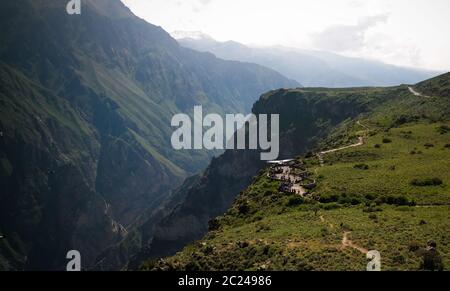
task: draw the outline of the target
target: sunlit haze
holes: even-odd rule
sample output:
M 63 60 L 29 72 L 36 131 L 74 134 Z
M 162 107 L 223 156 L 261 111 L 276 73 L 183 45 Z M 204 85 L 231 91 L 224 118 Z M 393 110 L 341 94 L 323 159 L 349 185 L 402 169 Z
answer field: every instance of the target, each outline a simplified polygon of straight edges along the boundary
M 122 0 L 138 16 L 156 25 L 160 25 L 169 32 L 178 31 L 200 31 L 220 41 L 232 40 L 246 44 L 266 46 L 275 45 L 330 51 L 341 54 L 379 60 L 388 63 L 405 66 L 426 68 L 446 71 L 450 70 L 450 39 L 447 34 L 450 26 L 450 1 L 446 0 L 278 0 L 243 0 L 239 1 L 221 0 Z

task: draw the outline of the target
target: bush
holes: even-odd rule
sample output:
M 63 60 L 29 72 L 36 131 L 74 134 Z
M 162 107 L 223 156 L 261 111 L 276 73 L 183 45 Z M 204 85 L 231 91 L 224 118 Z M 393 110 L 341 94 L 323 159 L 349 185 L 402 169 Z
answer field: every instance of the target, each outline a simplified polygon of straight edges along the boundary
M 287 206 L 292 207 L 300 205 L 304 203 L 304 199 L 298 196 L 294 197 L 289 198 L 288 203 L 287 201 Z
M 377 220 L 378 218 L 379 217 L 375 214 L 370 214 L 369 217 L 369 219 L 373 220 Z
M 321 206 L 322 208 L 323 209 L 328 211 L 329 210 L 339 209 L 340 207 L 341 206 L 337 203 L 328 203 L 326 204 L 325 204 Z
M 414 241 L 412 242 L 408 245 L 408 250 L 411 252 L 416 252 L 421 249 L 422 246 L 421 245 L 419 242 Z
M 268 197 L 266 196 L 272 196 L 273 194 L 271 190 L 266 190 L 264 194 L 264 196 Z
M 373 201 L 377 198 L 376 195 L 370 194 L 366 194 L 365 197 L 367 200 Z
M 363 212 L 367 213 L 382 212 L 383 210 L 379 207 L 367 206 L 369 207 L 365 207 L 363 210 Z
M 437 128 L 437 129 L 440 134 L 446 134 L 446 133 L 450 132 L 450 127 L 446 125 L 443 125 Z
M 419 119 L 419 117 L 417 116 L 413 116 L 401 115 L 401 116 L 397 118 L 394 122 L 393 126 L 396 127 L 397 127 L 404 124 L 418 121 Z
M 414 206 L 416 202 L 410 201 L 405 197 L 403 196 L 394 197 L 396 196 L 387 196 L 389 197 L 385 197 L 381 198 L 381 202 L 389 205 L 402 206 Z
M 328 229 L 329 228 L 324 228 L 326 227 L 322 228 L 321 229 L 321 233 L 322 237 L 325 237 L 329 235 L 330 233 Z
M 434 144 L 429 143 L 425 143 L 427 144 L 424 144 L 424 147 L 428 148 L 426 149 L 434 147 Z
M 385 144 L 392 143 L 392 140 L 388 138 L 385 138 L 381 141 Z
M 249 213 L 250 211 L 250 207 L 247 202 L 245 202 L 243 203 L 238 206 L 238 210 L 239 214 L 241 214 L 245 215 Z
M 319 202 L 322 203 L 328 203 L 337 202 L 339 200 L 339 196 L 335 194 L 331 194 L 333 195 L 321 195 L 319 198 Z
M 344 204 L 355 205 L 353 206 L 363 203 L 362 198 L 360 197 L 355 196 L 351 197 L 345 196 L 343 196 L 338 199 L 339 204 Z
M 406 262 L 406 261 L 405 257 L 400 254 L 398 254 L 393 257 L 393 262 L 397 264 L 405 264 Z
M 308 152 L 305 156 L 305 158 L 310 158 L 314 156 L 315 155 L 311 152 Z
M 373 146 L 377 149 L 380 149 L 381 147 L 381 145 L 379 144 L 375 144 L 375 146 Z
M 420 187 L 433 186 L 439 186 L 443 184 L 443 181 L 439 178 L 428 178 L 424 179 L 414 179 L 411 181 L 411 185 Z
M 217 218 L 210 220 L 208 223 L 209 229 L 208 227 L 209 231 L 216 231 L 220 229 L 221 225 L 218 219 Z
M 450 148 L 450 144 L 446 144 L 445 147 L 446 148 Z
M 369 169 L 369 166 L 366 164 L 358 164 L 354 166 L 354 169 L 367 170 Z

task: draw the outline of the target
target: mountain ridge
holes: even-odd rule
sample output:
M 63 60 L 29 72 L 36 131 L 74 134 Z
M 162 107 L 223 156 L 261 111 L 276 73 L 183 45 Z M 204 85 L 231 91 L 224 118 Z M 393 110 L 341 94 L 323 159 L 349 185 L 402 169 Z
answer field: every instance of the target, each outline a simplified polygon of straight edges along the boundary
M 197 151 L 181 153 L 172 149 L 170 142 L 172 115 L 183 112 L 188 113 L 194 105 L 203 104 L 206 110 L 222 114 L 247 111 L 258 94 L 274 88 L 296 86 L 296 82 L 287 79 L 274 71 L 260 66 L 221 60 L 213 56 L 183 48 L 161 28 L 138 18 L 119 0 L 82 1 L 82 15 L 67 15 L 65 0 L 3 1 L 0 5 L 0 71 L 2 78 L 0 129 L 1 133 L 0 163 L 0 231 L 5 238 L 0 241 L 0 269 L 62 270 L 66 262 L 65 255 L 68 250 L 79 249 L 87 268 L 93 267 L 98 255 L 110 246 L 122 240 L 146 212 L 158 208 L 171 190 L 179 186 L 186 177 L 204 168 L 214 153 Z
M 343 106 L 354 113 L 334 122 L 325 134 L 314 143 L 308 152 L 297 149 L 285 156 L 302 163 L 315 187 L 308 189 L 305 196 L 286 192 L 281 182 L 271 179 L 270 166 L 262 166 L 249 183 L 236 197 L 232 205 L 220 217 L 210 217 L 209 230 L 199 241 L 195 241 L 164 258 L 147 254 L 144 264 L 135 263 L 130 269 L 167 271 L 238 270 L 260 271 L 267 270 L 312 271 L 365 270 L 367 262 L 364 249 L 381 251 L 384 270 L 419 270 L 420 250 L 430 240 L 437 241 L 445 267 L 450 261 L 447 240 L 448 218 L 450 166 L 448 162 L 448 124 L 450 120 L 449 101 L 447 96 L 424 97 L 426 92 L 418 95 L 412 93 L 409 88 L 440 88 L 436 84 L 448 84 L 450 74 L 445 74 L 410 87 L 405 85 L 387 88 L 354 88 L 347 89 L 303 88 L 287 90 L 276 90 L 263 95 L 253 108 L 258 112 L 281 113 L 281 135 L 293 144 L 298 144 L 295 139 L 305 139 L 304 131 L 295 129 L 301 124 L 299 112 L 308 98 L 319 104 L 353 102 Z M 314 153 L 324 152 L 325 148 L 329 150 L 320 160 Z M 290 142 L 281 142 L 281 148 L 289 146 Z M 235 161 L 242 160 L 242 153 L 237 155 Z M 233 158 L 223 162 L 233 164 Z M 327 120 L 316 119 L 323 125 Z M 209 179 L 220 180 L 221 175 Z M 214 197 L 214 190 L 208 193 Z
M 439 74 L 439 72 L 410 68 L 405 68 L 370 60 L 347 57 L 328 52 L 316 51 L 276 46 L 268 47 L 246 46 L 234 41 L 219 42 L 210 37 L 202 37 L 190 38 L 188 34 L 184 36 L 179 33 L 175 35 L 179 43 L 183 46 L 202 51 L 208 51 L 223 59 L 246 61 L 263 65 L 271 68 L 297 81 L 306 87 L 353 87 L 376 86 L 389 86 L 415 83 Z

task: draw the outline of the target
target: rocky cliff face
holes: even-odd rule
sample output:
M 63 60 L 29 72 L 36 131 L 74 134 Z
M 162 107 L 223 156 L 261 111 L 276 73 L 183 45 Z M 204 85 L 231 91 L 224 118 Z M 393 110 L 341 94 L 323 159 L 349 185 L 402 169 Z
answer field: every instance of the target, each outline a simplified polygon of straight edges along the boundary
M 0 73 L 1 77 L 0 108 L 0 232 L 5 238 L 0 243 L 0 269 L 61 269 L 65 263 L 65 253 L 74 248 L 81 251 L 85 268 L 92 267 L 98 255 L 110 245 L 118 242 L 141 221 L 140 216 L 157 208 L 171 190 L 180 185 L 186 176 L 198 171 L 207 165 L 211 152 L 176 152 L 170 145 L 170 120 L 175 113 L 186 112 L 195 105 L 203 104 L 206 110 L 229 113 L 248 110 L 257 94 L 273 88 L 297 85 L 275 72 L 256 65 L 222 61 L 209 54 L 198 53 L 181 47 L 165 31 L 134 16 L 119 0 L 104 1 L 82 0 L 82 14 L 70 16 L 66 13 L 66 0 L 20 0 L 0 2 Z
M 214 218 L 226 212 L 240 192 L 248 186 L 263 167 L 265 163 L 260 160 L 260 153 L 256 151 L 233 151 L 229 150 L 212 162 L 204 173 L 190 180 L 174 193 L 175 200 L 179 202 L 168 205 L 151 219 L 152 223 L 145 223 L 136 233 L 139 238 L 140 250 L 136 255 L 132 256 L 128 268 L 137 268 L 143 259 L 155 258 L 169 256 L 180 250 L 187 244 L 202 237 L 208 231 L 208 222 Z M 338 90 L 336 94 L 330 94 L 319 89 L 304 89 L 286 90 L 282 89 L 269 92 L 262 96 L 252 109 L 255 114 L 280 114 L 280 159 L 292 158 L 311 150 L 335 127 L 346 120 L 357 116 L 371 110 L 376 102 L 388 99 L 391 92 L 376 94 L 367 98 L 361 98 L 361 92 L 356 89 Z M 130 240 L 126 239 L 124 244 L 119 245 L 116 250 L 109 253 L 109 259 L 130 244 Z

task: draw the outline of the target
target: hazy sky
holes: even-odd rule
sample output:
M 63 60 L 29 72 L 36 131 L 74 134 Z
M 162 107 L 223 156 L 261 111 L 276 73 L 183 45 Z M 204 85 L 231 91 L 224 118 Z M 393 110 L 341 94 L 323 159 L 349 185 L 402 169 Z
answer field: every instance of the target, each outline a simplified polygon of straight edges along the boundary
M 169 32 L 180 30 L 187 31 L 201 31 L 220 41 L 233 40 L 246 44 L 261 45 L 279 45 L 309 49 L 327 50 L 346 55 L 375 59 L 394 64 L 450 71 L 450 0 L 122 0 L 135 14 L 156 25 L 160 25 Z

